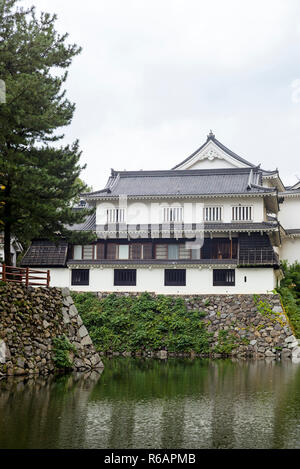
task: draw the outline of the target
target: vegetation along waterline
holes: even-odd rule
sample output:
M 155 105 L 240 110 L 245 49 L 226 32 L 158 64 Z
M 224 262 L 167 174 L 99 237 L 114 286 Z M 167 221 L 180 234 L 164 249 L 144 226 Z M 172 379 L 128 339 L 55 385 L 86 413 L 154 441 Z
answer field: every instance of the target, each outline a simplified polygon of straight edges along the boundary
M 297 357 L 300 352 L 297 340 L 282 307 L 280 296 L 275 294 L 257 296 L 253 295 L 172 296 L 151 294 L 146 292 L 141 294 L 102 294 L 100 298 L 92 293 L 72 293 L 75 304 L 97 350 L 103 354 L 112 354 L 156 356 L 162 357 L 183 355 L 210 356 L 253 356 L 258 358 L 267 357 Z
M 281 296 L 282 302 L 285 310 L 288 316 L 296 337 L 300 339 L 300 264 L 297 262 L 291 265 L 285 262 L 284 261 L 281 265 L 284 275 L 283 279 L 278 290 Z

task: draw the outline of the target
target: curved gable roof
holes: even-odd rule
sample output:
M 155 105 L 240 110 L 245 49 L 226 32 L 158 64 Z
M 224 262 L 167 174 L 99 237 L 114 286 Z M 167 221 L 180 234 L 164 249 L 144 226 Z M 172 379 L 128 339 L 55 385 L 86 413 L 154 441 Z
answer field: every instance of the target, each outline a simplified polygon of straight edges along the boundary
M 251 163 L 235 153 L 220 142 L 216 139 L 214 133 L 210 132 L 205 143 L 201 146 L 187 158 L 172 168 L 172 170 L 178 169 L 182 166 L 186 166 L 186 164 L 190 161 L 192 164 L 192 161 L 196 155 L 201 153 L 210 142 L 213 142 L 215 145 L 232 159 L 232 158 L 245 167 L 253 168 L 257 167 L 257 166 Z M 185 169 L 189 169 L 187 168 L 182 168 Z

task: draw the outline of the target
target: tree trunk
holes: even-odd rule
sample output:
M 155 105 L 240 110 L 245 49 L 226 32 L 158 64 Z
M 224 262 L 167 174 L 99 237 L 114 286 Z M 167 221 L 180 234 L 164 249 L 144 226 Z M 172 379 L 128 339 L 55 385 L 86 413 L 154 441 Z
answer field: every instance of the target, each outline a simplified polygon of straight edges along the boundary
M 4 261 L 6 265 L 12 265 L 11 246 L 11 206 L 10 202 L 5 201 L 4 206 Z M 4 191 L 5 199 L 9 199 L 9 197 L 11 189 L 11 185 L 10 181 L 8 181 Z

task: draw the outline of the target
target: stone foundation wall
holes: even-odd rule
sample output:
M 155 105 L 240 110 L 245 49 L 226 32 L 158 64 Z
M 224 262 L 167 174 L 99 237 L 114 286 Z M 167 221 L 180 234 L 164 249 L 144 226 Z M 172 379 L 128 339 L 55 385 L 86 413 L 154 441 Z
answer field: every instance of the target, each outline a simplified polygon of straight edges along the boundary
M 271 294 L 263 295 L 196 295 L 179 296 L 184 299 L 189 310 L 195 310 L 207 313 L 203 319 L 209 332 L 213 333 L 212 350 L 217 346 L 222 345 L 221 331 L 227 331 L 228 336 L 236 343 L 230 355 L 238 357 L 251 357 L 258 358 L 271 357 L 275 358 L 284 357 L 300 358 L 300 349 L 298 341 L 295 337 L 281 303 L 280 296 Z M 161 350 L 147 355 L 163 358 L 176 355 L 166 350 Z M 95 293 L 100 299 L 109 296 L 108 292 Z M 139 295 L 139 293 L 127 293 L 121 292 L 115 294 L 119 296 Z M 192 354 L 183 353 L 178 355 L 187 356 Z
M 87 330 L 83 324 L 71 297 L 68 289 L 46 288 L 33 288 L 14 283 L 8 283 L 0 287 L 0 375 L 30 375 L 39 374 L 46 375 L 56 370 L 55 349 L 52 339 L 65 337 L 75 349 L 67 352 L 73 370 L 84 371 L 102 368 L 103 364 L 93 345 Z

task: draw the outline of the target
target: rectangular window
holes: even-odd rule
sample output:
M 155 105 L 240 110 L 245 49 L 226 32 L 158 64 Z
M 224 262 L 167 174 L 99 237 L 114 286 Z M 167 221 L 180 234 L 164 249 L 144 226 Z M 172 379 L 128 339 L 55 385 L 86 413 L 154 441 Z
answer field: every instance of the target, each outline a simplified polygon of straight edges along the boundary
M 80 245 L 74 245 L 73 248 L 73 259 L 76 260 L 82 260 L 82 246 Z
M 96 245 L 74 245 L 73 248 L 73 259 L 76 260 L 91 260 L 95 259 L 97 251 Z
M 89 269 L 73 269 L 72 272 L 71 284 L 74 285 L 89 285 Z
M 253 215 L 253 211 L 252 206 L 242 206 L 238 205 L 240 206 L 233 206 L 232 209 L 232 221 L 252 221 Z
M 163 210 L 163 221 L 164 223 L 181 222 L 183 221 L 183 207 L 164 207 Z
M 118 259 L 122 260 L 129 259 L 129 245 L 119 245 L 118 248 Z
M 168 259 L 178 259 L 179 257 L 179 246 L 175 244 L 169 244 L 168 247 Z
M 222 221 L 222 207 L 220 206 L 209 206 L 204 208 L 204 221 L 208 222 L 217 221 Z
M 152 243 L 147 243 L 142 245 L 142 251 L 143 259 L 147 260 L 152 259 Z
M 233 269 L 214 269 L 213 272 L 213 286 L 234 286 L 235 284 L 235 270 Z
M 147 260 L 152 259 L 152 243 L 143 244 L 141 243 L 134 243 L 130 245 L 130 249 L 129 253 L 130 257 L 129 258 L 133 260 L 138 260 L 145 259 Z
M 116 260 L 117 256 L 116 258 L 117 245 L 113 243 L 108 243 L 107 246 L 107 259 L 110 260 Z
M 83 248 L 83 259 L 88 260 L 93 260 L 94 258 L 94 245 L 84 245 Z
M 147 259 L 152 259 L 152 243 L 148 243 L 144 244 L 140 243 L 125 244 L 127 245 L 112 243 L 107 243 L 107 259 L 110 260 L 119 260 L 117 259 L 123 260 L 130 259 L 134 260 Z
M 138 260 L 142 259 L 142 245 L 139 243 L 134 243 L 130 245 L 130 259 L 134 260 Z
M 107 209 L 107 223 L 125 223 L 125 208 L 115 208 L 113 209 Z
M 186 270 L 184 269 L 165 269 L 165 281 L 164 285 L 167 286 L 186 286 Z
M 96 252 L 96 256 L 97 260 L 103 260 L 105 257 L 105 248 L 104 243 L 97 243 Z
M 180 244 L 179 247 L 179 259 L 183 259 L 181 260 L 187 259 L 191 259 L 191 249 L 186 249 L 186 248 L 185 244 Z
M 115 269 L 114 272 L 114 285 L 119 286 L 128 286 L 132 285 L 135 286 L 136 284 L 136 269 Z
M 166 244 L 156 244 L 155 247 L 155 258 L 158 259 L 167 259 L 168 257 L 168 245 Z

